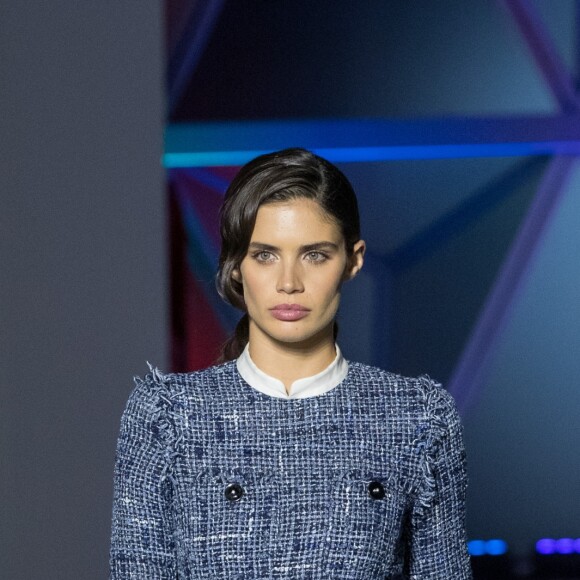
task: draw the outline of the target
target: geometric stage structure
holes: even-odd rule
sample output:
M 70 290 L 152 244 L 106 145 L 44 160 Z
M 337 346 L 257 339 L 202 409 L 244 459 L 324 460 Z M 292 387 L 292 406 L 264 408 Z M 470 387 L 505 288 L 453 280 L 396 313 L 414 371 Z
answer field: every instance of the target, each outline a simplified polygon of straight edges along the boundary
M 485 367 L 509 316 L 543 236 L 580 154 L 580 99 L 573 76 L 563 63 L 547 30 L 532 3 L 521 0 L 504 0 L 503 5 L 522 35 L 560 111 L 556 115 L 539 117 L 471 118 L 448 118 L 401 120 L 276 120 L 187 123 L 167 126 L 163 162 L 168 171 L 172 222 L 173 367 L 177 370 L 199 368 L 212 362 L 220 343 L 231 329 L 238 315 L 217 300 L 212 281 L 217 261 L 217 212 L 222 194 L 238 166 L 259 154 L 290 146 L 303 146 L 339 164 L 410 159 L 447 159 L 451 158 L 528 156 L 532 167 L 534 157 L 549 159 L 539 186 L 500 269 L 460 356 L 448 385 L 463 413 L 476 400 Z M 196 348 L 188 352 L 187 328 L 194 326 L 203 337 Z M 208 37 L 208 32 L 190 27 L 192 43 Z M 373 261 L 388 270 L 392 256 Z M 213 19 L 198 16 L 199 27 L 207 27 Z M 215 17 L 216 5 L 206 1 L 206 7 Z M 420 234 L 428 241 L 434 232 L 425 231 Z M 169 102 L 176 102 L 178 95 L 172 95 Z M 207 344 L 204 351 L 198 350 L 201 343 Z

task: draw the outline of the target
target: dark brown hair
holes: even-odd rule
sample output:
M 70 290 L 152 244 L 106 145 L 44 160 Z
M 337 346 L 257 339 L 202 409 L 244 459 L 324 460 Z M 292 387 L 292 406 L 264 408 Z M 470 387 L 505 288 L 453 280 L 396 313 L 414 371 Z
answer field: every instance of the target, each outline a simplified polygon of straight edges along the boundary
M 360 239 L 360 225 L 357 201 L 353 188 L 343 173 L 330 162 L 302 148 L 290 148 L 257 157 L 242 167 L 227 189 L 220 214 L 221 249 L 216 284 L 220 297 L 235 307 L 245 311 L 245 307 L 242 284 L 234 279 L 232 274 L 240 265 L 247 252 L 253 231 L 259 207 L 267 203 L 281 202 L 299 198 L 311 199 L 317 202 L 330 219 L 340 227 L 345 241 L 347 254 L 352 254 L 354 244 Z M 222 348 L 220 362 L 234 359 L 240 355 L 248 341 L 249 321 L 246 313 L 239 322 L 234 333 Z

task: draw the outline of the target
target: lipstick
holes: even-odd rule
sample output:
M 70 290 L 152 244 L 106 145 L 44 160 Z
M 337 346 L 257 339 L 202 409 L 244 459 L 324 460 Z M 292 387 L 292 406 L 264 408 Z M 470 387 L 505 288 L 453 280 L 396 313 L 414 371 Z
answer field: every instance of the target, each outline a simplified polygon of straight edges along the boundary
M 309 314 L 310 310 L 298 304 L 279 304 L 270 309 L 273 316 L 277 319 L 283 321 L 296 321 L 303 318 Z

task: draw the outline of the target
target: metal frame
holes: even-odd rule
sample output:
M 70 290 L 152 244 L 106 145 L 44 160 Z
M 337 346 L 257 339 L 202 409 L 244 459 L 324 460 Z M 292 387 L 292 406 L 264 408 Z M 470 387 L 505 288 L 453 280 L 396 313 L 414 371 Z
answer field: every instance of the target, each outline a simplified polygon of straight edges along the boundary
M 225 0 L 196 0 L 192 9 L 183 33 L 174 52 L 170 57 L 167 71 L 168 99 L 168 106 L 169 116 L 178 104 L 181 97 L 198 64 L 215 25 L 224 6 Z
M 546 170 L 540 186 L 492 288 L 483 309 L 459 360 L 449 384 L 449 390 L 456 398 L 460 410 L 464 412 L 476 401 L 482 385 L 486 366 L 512 312 L 518 295 L 528 275 L 534 258 L 557 207 L 572 169 L 578 162 L 578 153 L 569 152 L 570 157 L 564 157 L 561 152 L 554 151 L 555 155 Z M 562 112 L 574 116 L 580 111 L 580 96 L 575 87 L 574 75 L 567 70 L 547 30 L 532 3 L 524 0 L 502 0 L 519 29 Z
M 298 144 L 312 150 L 334 162 L 359 162 L 413 159 L 545 155 L 565 154 L 580 155 L 580 113 L 572 115 L 544 117 L 498 118 L 460 118 L 405 120 L 344 120 L 213 122 L 171 125 L 166 129 L 164 163 L 167 168 L 241 165 L 259 154 Z

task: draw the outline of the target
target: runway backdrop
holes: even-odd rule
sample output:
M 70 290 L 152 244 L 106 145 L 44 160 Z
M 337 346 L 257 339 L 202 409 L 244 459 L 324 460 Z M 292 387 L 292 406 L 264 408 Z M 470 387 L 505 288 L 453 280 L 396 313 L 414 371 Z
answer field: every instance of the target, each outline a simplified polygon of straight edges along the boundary
M 463 414 L 470 472 L 468 530 L 471 539 L 503 538 L 513 553 L 529 553 L 539 538 L 579 537 L 579 346 L 579 141 L 576 5 L 572 0 L 399 2 L 201 0 L 101 5 L 58 0 L 49 4 L 33 1 L 0 8 L 2 35 L 0 70 L 1 188 L 0 432 L 2 504 L 0 555 L 1 575 L 14 580 L 104 578 L 107 570 L 114 449 L 119 419 L 135 375 L 146 373 L 146 359 L 164 370 L 192 370 L 210 362 L 237 314 L 220 306 L 211 290 L 216 252 L 215 212 L 225 187 L 238 165 L 259 151 L 293 145 L 309 146 L 339 163 L 357 189 L 369 254 L 363 275 L 345 288 L 339 340 L 346 356 L 406 374 L 428 373 L 453 391 Z

